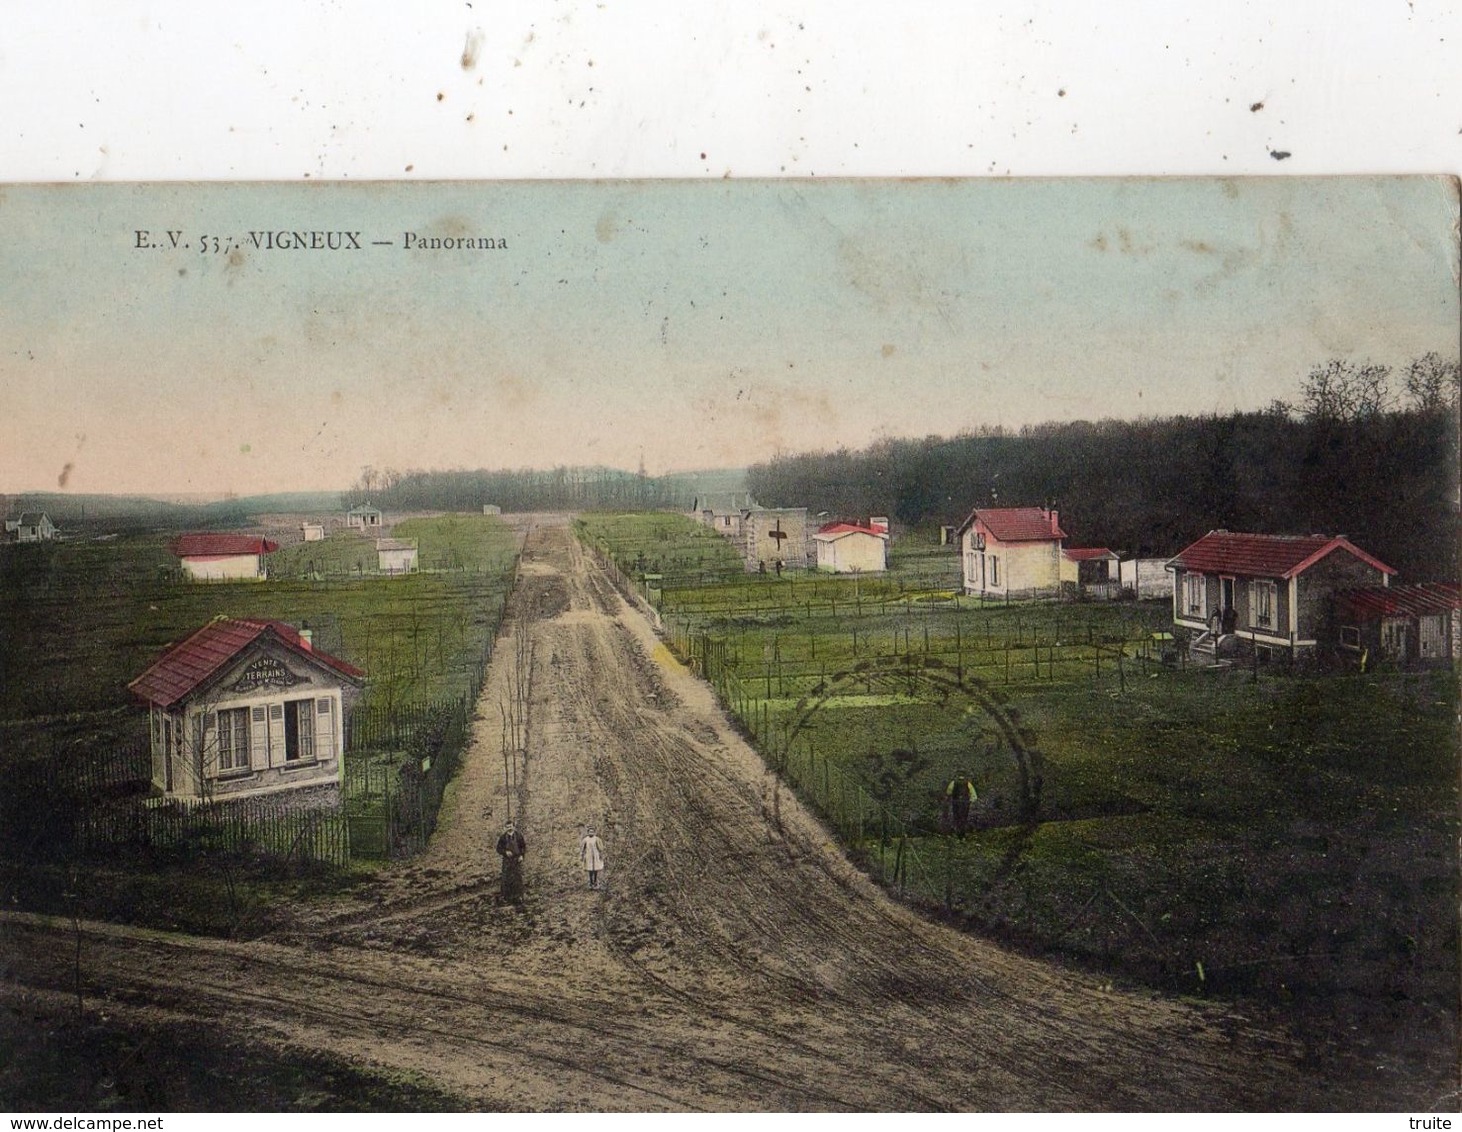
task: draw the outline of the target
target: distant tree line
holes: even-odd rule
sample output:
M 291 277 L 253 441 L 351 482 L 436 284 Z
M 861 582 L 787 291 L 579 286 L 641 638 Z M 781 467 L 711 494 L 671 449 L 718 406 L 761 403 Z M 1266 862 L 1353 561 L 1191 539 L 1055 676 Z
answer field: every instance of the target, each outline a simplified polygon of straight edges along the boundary
M 1332 361 L 1310 371 L 1297 404 L 1275 402 L 1265 411 L 1229 415 L 1048 424 L 1023 428 L 1016 435 L 993 429 L 950 437 L 882 441 L 867 449 L 781 457 L 748 469 L 748 489 L 765 506 L 802 506 L 846 519 L 886 513 L 905 524 L 958 524 L 977 506 L 1057 505 L 1070 546 L 1106 546 L 1124 555 L 1166 557 L 1213 528 L 1292 534 L 1343 534 L 1401 571 L 1405 580 L 1456 580 L 1459 530 L 1458 427 L 1458 365 L 1431 353 L 1397 372 L 1386 367 Z
M 0 496 L 0 510 L 11 518 L 29 510 L 44 512 L 65 534 L 113 532 L 153 529 L 211 529 L 248 525 L 251 515 L 261 509 L 241 500 L 225 500 L 208 503 L 177 503 L 141 496 L 90 494 L 71 495 L 53 492 L 30 492 L 11 496 Z
M 695 491 L 692 483 L 678 476 L 654 477 L 608 467 L 559 467 L 549 470 L 378 470 L 368 466 L 341 501 L 347 507 L 368 501 L 387 510 L 420 510 L 479 511 L 484 504 L 495 504 L 505 511 L 689 509 Z

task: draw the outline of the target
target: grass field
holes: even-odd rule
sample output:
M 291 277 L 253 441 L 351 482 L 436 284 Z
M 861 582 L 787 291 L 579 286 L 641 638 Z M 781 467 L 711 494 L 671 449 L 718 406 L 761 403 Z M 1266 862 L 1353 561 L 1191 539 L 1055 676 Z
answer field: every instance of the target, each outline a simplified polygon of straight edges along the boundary
M 1302 1001 L 1311 1029 L 1420 1016 L 1453 1026 L 1457 962 L 1457 689 L 1452 672 L 1312 676 L 1273 667 L 1207 670 L 1177 664 L 1167 603 L 982 603 L 958 596 L 954 553 L 929 542 L 895 550 L 882 578 L 722 576 L 648 593 L 678 650 L 711 678 L 771 762 L 826 813 L 869 867 L 929 909 L 1037 952 L 1059 953 L 1116 974 L 1188 992 L 1255 994 L 1282 1010 Z M 688 519 L 618 517 L 596 531 L 630 578 L 647 542 L 673 563 L 704 538 Z M 968 833 L 954 836 L 944 784 L 967 775 L 979 790 Z
M 624 570 L 641 575 L 648 573 L 660 575 L 666 587 L 704 585 L 717 579 L 735 578 L 742 574 L 742 560 L 730 542 L 710 529 L 675 514 L 607 514 L 590 513 L 575 520 L 575 529 L 581 539 L 590 545 L 612 551 Z
M 417 540 L 420 571 L 429 573 L 470 573 L 501 576 L 510 569 L 515 548 L 502 536 L 506 528 L 496 518 L 467 515 L 445 515 L 426 518 L 411 518 L 395 524 L 390 531 L 390 538 Z M 337 530 L 321 541 L 294 543 L 269 556 L 267 563 L 271 578 L 283 580 L 336 580 L 342 578 L 367 578 L 380 575 L 375 539 L 352 530 Z
M 459 564 L 451 570 L 393 577 L 336 578 L 317 582 L 277 575 L 263 582 L 193 583 L 174 581 L 175 565 L 164 534 L 8 547 L 0 551 L 0 755 L 26 754 L 39 743 L 140 739 L 144 714 L 134 706 L 125 686 L 166 648 L 217 616 L 273 618 L 314 629 L 317 645 L 366 670 L 368 701 L 402 704 L 461 692 L 481 656 L 510 582 L 515 548 L 513 532 L 493 517 L 448 516 L 400 524 L 401 537 L 420 538 L 424 563 L 446 560 Z

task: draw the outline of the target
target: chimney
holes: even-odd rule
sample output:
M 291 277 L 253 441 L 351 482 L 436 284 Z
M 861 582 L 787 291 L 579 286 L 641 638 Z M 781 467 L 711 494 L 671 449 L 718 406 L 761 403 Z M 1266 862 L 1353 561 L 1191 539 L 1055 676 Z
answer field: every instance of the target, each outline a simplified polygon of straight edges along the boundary
M 1054 536 L 1059 531 L 1058 512 L 1053 505 L 1048 511 L 1051 531 Z
M 305 628 L 301 628 L 298 633 L 300 643 L 305 650 L 309 651 L 313 651 L 313 634 L 311 629 Z

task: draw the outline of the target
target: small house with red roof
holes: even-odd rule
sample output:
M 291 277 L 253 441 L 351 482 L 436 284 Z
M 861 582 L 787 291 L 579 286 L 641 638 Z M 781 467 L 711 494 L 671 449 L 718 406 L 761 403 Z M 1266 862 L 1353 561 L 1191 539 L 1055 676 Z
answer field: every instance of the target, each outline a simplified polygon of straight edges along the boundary
M 1440 666 L 1462 658 L 1462 586 L 1449 583 L 1418 583 L 1346 590 L 1334 594 L 1328 641 L 1344 656 L 1348 655 L 1358 663 L 1362 660 L 1384 659 L 1403 665 Z
M 812 536 L 816 555 L 816 568 L 821 571 L 840 573 L 881 573 L 887 569 L 889 536 L 886 523 L 875 526 L 876 520 L 870 520 L 868 525 L 850 522 L 836 522 L 825 524 Z
M 265 556 L 280 549 L 277 543 L 257 535 L 207 532 L 183 534 L 172 541 L 171 550 L 180 560 L 184 575 L 193 580 L 217 581 L 228 580 L 258 580 L 266 578 Z
M 1278 647 L 1294 653 L 1315 648 L 1330 615 L 1331 599 L 1339 590 L 1387 586 L 1396 571 L 1341 536 L 1316 535 L 1300 536 L 1258 534 L 1215 530 L 1196 540 L 1167 563 L 1172 575 L 1174 624 L 1199 632 L 1192 648 L 1218 657 L 1252 648 L 1263 655 Z
M 1060 525 L 1058 511 L 1049 507 L 1017 507 L 1009 508 L 977 508 L 956 531 L 960 543 L 964 593 L 998 598 L 1060 596 L 1063 583 L 1076 583 L 1078 566 L 1063 553 L 1065 534 Z
M 218 617 L 167 650 L 127 687 L 149 710 L 153 785 L 170 798 L 216 801 L 311 787 L 321 803 L 338 802 L 344 755 L 344 716 L 363 684 L 364 672 L 345 661 L 314 648 L 311 633 L 278 621 Z

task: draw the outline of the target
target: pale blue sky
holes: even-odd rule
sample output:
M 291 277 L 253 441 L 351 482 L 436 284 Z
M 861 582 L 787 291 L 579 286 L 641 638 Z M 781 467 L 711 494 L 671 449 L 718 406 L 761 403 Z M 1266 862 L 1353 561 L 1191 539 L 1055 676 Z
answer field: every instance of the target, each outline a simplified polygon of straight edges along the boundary
M 1294 395 L 1309 366 L 1333 357 L 1400 364 L 1428 350 L 1458 356 L 1456 188 L 1442 179 L 1280 179 L 1143 181 L 841 181 L 323 185 L 110 185 L 3 188 L 0 202 L 0 490 L 54 489 L 66 464 L 72 491 L 247 492 L 342 487 L 366 464 L 401 468 L 533 466 L 595 462 L 660 471 L 751 463 L 776 452 L 863 445 L 883 435 L 949 434 L 984 424 L 1232 411 Z M 346 253 L 244 251 L 236 256 L 199 254 L 199 237 L 276 229 L 352 229 L 399 246 Z M 399 247 L 402 231 L 507 237 L 506 252 L 408 253 Z M 182 231 L 187 250 L 136 251 L 137 229 Z

